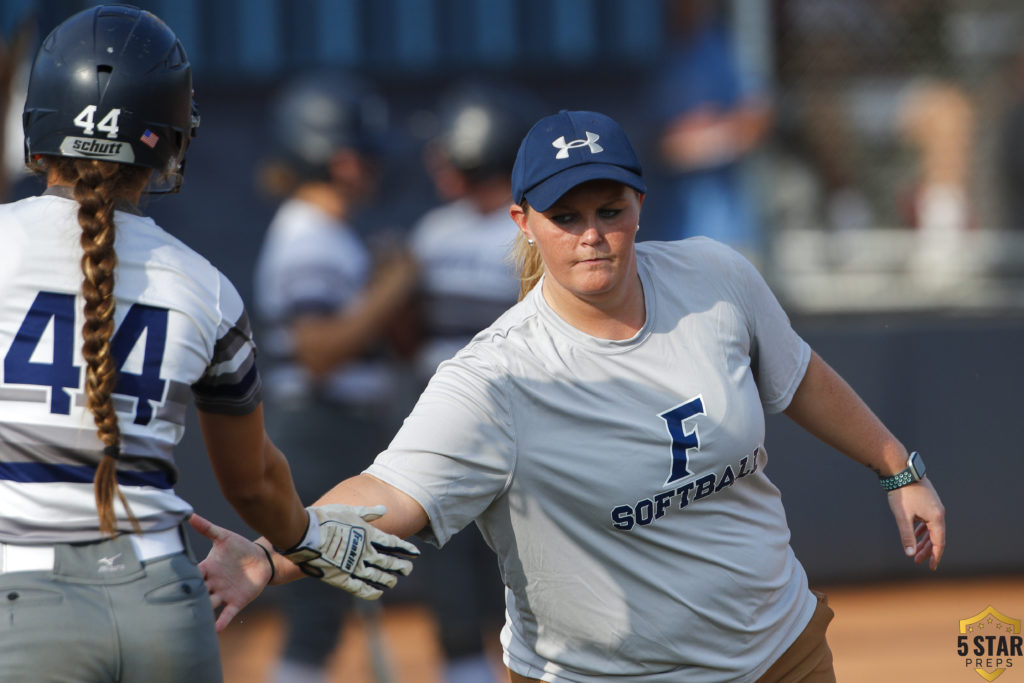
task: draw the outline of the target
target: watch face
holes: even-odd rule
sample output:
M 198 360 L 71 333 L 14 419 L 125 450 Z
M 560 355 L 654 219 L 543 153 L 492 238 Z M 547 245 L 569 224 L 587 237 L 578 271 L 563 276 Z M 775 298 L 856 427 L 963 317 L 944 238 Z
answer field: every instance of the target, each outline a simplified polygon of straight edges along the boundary
M 915 481 L 921 479 L 925 474 L 926 468 L 922 457 L 915 450 L 909 458 L 909 466 L 913 473 Z

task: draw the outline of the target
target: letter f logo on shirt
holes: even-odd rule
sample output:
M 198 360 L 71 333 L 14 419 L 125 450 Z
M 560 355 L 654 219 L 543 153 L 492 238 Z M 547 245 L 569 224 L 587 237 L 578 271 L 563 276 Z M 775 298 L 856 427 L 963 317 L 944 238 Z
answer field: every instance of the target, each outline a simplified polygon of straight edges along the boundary
M 683 424 L 688 420 L 698 415 L 706 415 L 705 409 L 701 394 L 659 415 L 664 421 L 672 441 L 671 445 L 672 463 L 669 476 L 665 483 L 667 485 L 692 474 L 688 467 L 689 450 L 700 450 L 700 440 L 697 425 L 688 431 Z
M 577 139 L 567 143 L 563 135 L 552 142 L 552 146 L 559 150 L 554 157 L 557 159 L 564 159 L 569 157 L 569 150 L 575 148 L 587 146 L 592 154 L 596 154 L 603 151 L 603 147 L 597 144 L 600 136 L 588 131 L 586 133 L 586 139 Z

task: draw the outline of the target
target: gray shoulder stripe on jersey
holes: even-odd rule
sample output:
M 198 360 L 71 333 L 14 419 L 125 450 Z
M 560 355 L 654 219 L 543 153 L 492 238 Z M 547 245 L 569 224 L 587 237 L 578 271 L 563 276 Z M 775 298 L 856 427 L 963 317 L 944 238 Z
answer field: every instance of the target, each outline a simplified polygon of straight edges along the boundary
M 238 384 L 248 375 L 255 363 L 255 356 L 252 354 L 248 354 L 235 369 L 229 371 L 225 370 L 222 372 L 208 372 L 194 385 L 191 388 L 194 394 L 196 387 L 219 387 Z
M 230 327 L 222 337 L 217 340 L 214 347 L 213 354 L 210 364 L 213 365 L 233 359 L 241 348 L 254 344 L 251 334 L 245 330 L 238 327 Z
M 0 422 L 0 440 L 5 446 L 0 452 L 0 462 L 18 462 L 33 461 L 47 464 L 96 465 L 102 450 L 94 432 L 82 430 L 79 426 L 69 427 L 46 425 L 29 425 Z M 129 460 L 119 464 L 119 468 L 128 471 L 150 471 L 154 469 L 152 459 L 171 464 L 172 445 L 149 438 L 124 435 L 122 439 L 122 451 L 129 456 L 149 459 L 137 462 Z
M 46 403 L 49 399 L 47 390 L 34 388 L 26 389 L 11 387 L 0 387 L 0 401 L 9 401 L 31 403 Z

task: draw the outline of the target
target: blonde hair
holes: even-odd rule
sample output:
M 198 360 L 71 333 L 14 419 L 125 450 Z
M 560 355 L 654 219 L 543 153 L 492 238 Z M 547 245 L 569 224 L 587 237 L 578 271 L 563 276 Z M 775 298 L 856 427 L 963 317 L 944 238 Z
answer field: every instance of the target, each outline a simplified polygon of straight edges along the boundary
M 519 301 L 523 299 L 536 285 L 545 271 L 544 263 L 536 247 L 528 243 L 526 235 L 520 229 L 516 236 L 511 249 L 511 258 L 519 275 L 520 283 Z M 529 213 L 530 208 L 525 199 L 520 204 L 525 215 Z
M 82 354 L 86 362 L 86 388 L 87 408 L 92 413 L 98 436 L 105 447 L 94 477 L 94 490 L 101 532 L 113 536 L 118 532 L 113 500 L 115 495 L 120 499 L 136 531 L 140 530 L 139 524 L 117 482 L 116 462 L 120 455 L 121 435 L 112 397 L 117 381 L 117 368 L 111 352 L 111 340 L 114 330 L 115 297 L 113 293 L 117 263 L 115 244 L 114 206 L 117 199 L 137 195 L 151 174 L 151 169 L 93 160 L 45 157 L 45 167 L 55 172 L 60 180 L 71 184 L 74 198 L 80 205 L 77 217 L 82 230 L 80 240 L 83 251 L 81 262 L 83 277 L 81 292 L 85 301 Z

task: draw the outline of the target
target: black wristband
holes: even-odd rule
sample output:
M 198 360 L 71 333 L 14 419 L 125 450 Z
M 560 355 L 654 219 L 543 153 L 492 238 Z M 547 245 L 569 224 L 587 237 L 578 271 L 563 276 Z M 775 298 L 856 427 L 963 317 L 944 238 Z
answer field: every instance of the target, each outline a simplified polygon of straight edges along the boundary
M 299 550 L 309 533 L 310 527 L 314 522 L 314 518 L 307 507 L 304 512 L 307 514 L 307 525 L 297 542 L 288 549 L 282 549 L 274 545 L 273 550 L 278 553 L 286 556 Z
M 276 575 L 276 571 L 275 567 L 270 551 L 264 546 L 260 544 L 254 542 L 254 544 L 262 550 L 266 556 L 266 557 L 271 569 L 271 575 L 267 581 L 266 585 L 270 585 Z

